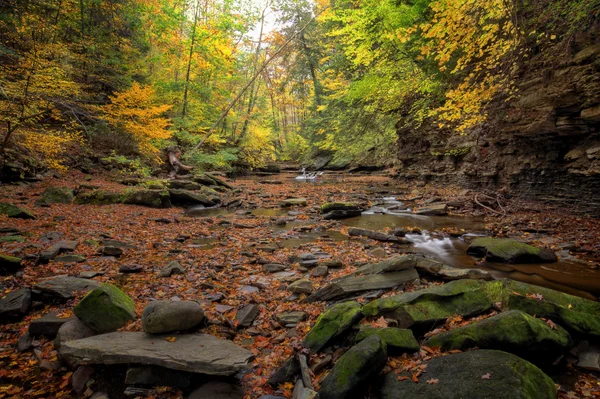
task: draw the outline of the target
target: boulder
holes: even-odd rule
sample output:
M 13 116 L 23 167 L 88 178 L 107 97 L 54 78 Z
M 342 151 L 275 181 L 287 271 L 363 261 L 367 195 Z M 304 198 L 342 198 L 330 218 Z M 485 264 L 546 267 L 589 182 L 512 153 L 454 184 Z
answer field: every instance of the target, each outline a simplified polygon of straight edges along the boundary
M 238 327 L 245 328 L 251 326 L 254 319 L 261 313 L 257 305 L 249 304 L 238 310 L 236 314 L 235 320 L 237 323 Z
M 292 283 L 287 287 L 288 291 L 289 291 L 296 294 L 310 294 L 312 291 L 312 282 L 309 280 L 305 279 L 301 279 Z
M 31 290 L 26 288 L 22 288 L 11 292 L 0 298 L 0 320 L 4 321 L 7 320 L 15 320 L 21 318 L 27 314 L 31 305 Z
M 416 212 L 416 214 L 420 215 L 429 216 L 443 216 L 447 214 L 447 205 L 442 203 L 438 203 L 440 204 L 431 204 L 427 206 L 419 207 Z
M 17 272 L 21 267 L 22 263 L 22 259 L 17 257 L 12 256 L 3 254 L 0 254 L 0 274 L 11 274 Z
M 210 177 L 205 174 L 199 174 L 191 177 L 192 181 L 202 185 L 207 186 L 215 185 L 216 181 Z
M 323 215 L 329 212 L 339 210 L 343 211 L 348 210 L 360 210 L 361 208 L 357 205 L 352 203 L 344 202 L 329 202 L 324 204 L 320 207 L 320 211 Z
M 230 376 L 246 368 L 253 356 L 251 352 L 232 343 L 207 334 L 197 334 L 175 335 L 168 337 L 164 335 L 150 335 L 143 332 L 115 332 L 66 342 L 61 346 L 60 355 L 71 364 L 133 364 L 158 366 L 170 369 L 213 375 Z
M 480 398 L 493 399 L 520 398 L 555 399 L 557 395 L 557 390 L 553 381 L 537 367 L 523 359 L 511 354 L 494 350 L 477 350 L 435 358 L 425 363 L 427 372 L 419 377 L 419 383 L 413 382 L 410 374 L 404 372 L 399 381 L 399 376 L 394 373 L 387 373 L 378 396 L 383 399 L 419 399 L 423 398 L 432 399 L 476 399 Z
M 30 212 L 26 210 L 5 202 L 0 202 L 0 214 L 6 215 L 10 218 L 31 219 L 35 219 L 35 216 Z
M 328 273 L 328 267 L 323 265 L 318 265 L 311 271 L 310 276 L 313 277 L 322 277 L 327 275 Z
M 316 323 L 306 336 L 302 344 L 313 352 L 318 352 L 332 339 L 339 336 L 348 330 L 362 318 L 361 310 L 362 306 L 356 302 L 350 301 L 337 304 L 333 306 L 320 315 Z
M 64 255 L 56 257 L 55 260 L 56 262 L 69 263 L 79 263 L 84 262 L 86 261 L 86 257 L 82 255 L 68 254 L 69 255 Z
M 340 358 L 331 371 L 323 381 L 319 393 L 319 399 L 347 399 L 359 397 L 359 392 L 366 391 L 367 383 L 371 377 L 377 375 L 383 367 L 387 359 L 387 353 L 385 344 L 378 335 L 372 335 L 350 349 Z
M 420 346 L 418 342 L 415 338 L 412 331 L 408 329 L 390 328 L 381 328 L 365 327 L 360 329 L 355 339 L 357 343 L 373 335 L 378 335 L 387 346 L 388 353 L 393 355 L 405 353 L 412 353 L 420 350 Z
M 467 251 L 468 254 L 480 257 L 484 257 L 489 261 L 507 263 L 550 263 L 558 261 L 556 255 L 551 251 L 539 248 L 511 239 L 483 237 L 474 240 L 469 247 Z
M 190 393 L 187 399 L 244 399 L 244 391 L 238 386 L 227 383 L 228 382 L 213 381 L 202 385 L 198 388 Z
M 122 255 L 123 251 L 121 248 L 117 247 L 110 246 L 106 246 L 102 248 L 102 254 L 105 256 L 111 256 L 118 257 Z
M 185 389 L 189 387 L 193 374 L 185 372 L 172 370 L 166 368 L 154 366 L 130 366 L 127 370 L 125 379 L 125 383 L 131 385 L 164 386 L 171 386 Z
M 423 344 L 430 347 L 441 347 L 444 351 L 457 350 L 465 350 L 475 347 L 483 349 L 497 349 L 516 354 L 528 359 L 535 359 L 554 360 L 573 345 L 569 333 L 558 325 L 551 327 L 543 321 L 520 311 L 514 309 L 463 327 L 456 328 L 446 332 L 438 334 L 426 340 Z
M 161 269 L 158 274 L 158 277 L 169 277 L 174 274 L 180 274 L 184 275 L 185 271 L 181 265 L 176 261 L 172 261 L 166 266 Z
M 394 235 L 391 235 L 379 232 L 366 229 L 358 228 L 349 228 L 347 233 L 351 236 L 361 236 L 369 238 L 377 241 L 398 243 L 409 244 L 410 242 Z
M 161 334 L 187 330 L 197 327 L 204 319 L 205 315 L 199 303 L 192 301 L 178 301 L 158 300 L 149 303 L 144 309 L 142 317 L 142 325 L 145 332 L 153 334 Z
M 104 333 L 114 331 L 126 325 L 130 320 L 134 320 L 136 316 L 134 302 L 129 296 L 113 285 L 105 283 L 96 288 L 85 296 L 73 309 L 74 314 L 84 323 L 95 331 L 100 333 Z
M 39 318 L 32 321 L 29 326 L 29 334 L 33 337 L 45 336 L 49 338 L 55 338 L 60 328 L 66 323 L 74 319 L 72 318 L 59 318 L 55 312 L 51 312 Z
M 306 198 L 290 198 L 280 201 L 279 203 L 281 207 L 306 206 L 307 206 L 307 202 Z
M 483 284 L 475 280 L 456 280 L 443 285 L 376 300 L 369 303 L 363 307 L 363 315 L 368 316 L 382 316 L 396 320 L 399 328 L 410 328 L 418 332 L 423 332 L 438 324 L 442 323 L 448 318 L 454 315 L 460 315 L 466 317 L 473 316 L 484 312 L 492 307 L 492 302 L 483 288 Z
M 33 286 L 32 293 L 45 299 L 60 301 L 66 301 L 75 297 L 76 292 L 88 292 L 100 286 L 100 284 L 92 280 L 81 278 L 66 276 L 57 276 L 41 281 Z
M 167 208 L 171 207 L 171 202 L 169 192 L 162 190 L 137 190 L 135 191 L 129 191 L 124 193 L 123 199 L 123 203 L 127 204 L 144 206 L 154 208 Z
M 424 257 L 416 257 L 416 263 L 415 267 L 420 275 L 428 275 L 441 280 L 449 281 L 461 279 L 488 280 L 494 280 L 493 276 L 488 272 L 480 269 L 473 269 L 457 268 L 449 266 L 435 260 Z
M 361 216 L 362 212 L 361 210 L 333 210 L 324 215 L 323 218 L 325 220 L 341 220 L 349 218 Z
M 75 198 L 74 203 L 77 204 L 104 205 L 118 204 L 123 203 L 125 199 L 125 195 L 121 193 L 111 192 L 103 190 L 98 189 L 88 192 L 80 192 Z
M 39 202 L 47 204 L 70 204 L 73 200 L 75 196 L 73 190 L 66 187 L 48 187 L 42 194 Z
M 178 205 L 201 205 L 210 207 L 216 205 L 218 202 L 213 201 L 212 199 L 205 195 L 186 190 L 178 189 L 169 189 L 170 198 L 172 203 Z
M 91 336 L 96 335 L 95 331 L 86 325 L 77 318 L 73 317 L 68 319 L 66 323 L 62 324 L 58 330 L 54 343 L 55 348 L 59 349 L 63 343 L 68 341 L 86 338 Z

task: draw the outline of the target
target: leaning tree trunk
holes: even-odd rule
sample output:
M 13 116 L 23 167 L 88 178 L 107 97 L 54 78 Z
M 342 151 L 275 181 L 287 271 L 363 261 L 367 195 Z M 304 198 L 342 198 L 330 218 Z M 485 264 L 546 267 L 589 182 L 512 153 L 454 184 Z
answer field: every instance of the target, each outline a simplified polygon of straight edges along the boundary
M 193 166 L 189 166 L 185 165 L 180 161 L 181 151 L 178 147 L 172 147 L 167 149 L 168 161 L 171 168 L 171 172 L 169 173 L 169 177 L 172 178 L 181 170 L 188 171 L 193 169 Z

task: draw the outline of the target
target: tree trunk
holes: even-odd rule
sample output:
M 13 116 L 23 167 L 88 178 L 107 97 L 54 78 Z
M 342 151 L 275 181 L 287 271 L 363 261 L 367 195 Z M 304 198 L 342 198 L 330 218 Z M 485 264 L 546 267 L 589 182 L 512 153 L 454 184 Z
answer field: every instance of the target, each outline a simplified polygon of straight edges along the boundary
M 188 102 L 187 103 L 189 84 L 192 59 L 193 55 L 196 36 L 196 30 L 198 17 L 199 7 L 199 0 L 196 3 L 196 7 L 194 15 L 194 20 L 189 54 L 184 91 L 183 102 L 182 117 L 185 118 L 187 112 L 187 108 Z

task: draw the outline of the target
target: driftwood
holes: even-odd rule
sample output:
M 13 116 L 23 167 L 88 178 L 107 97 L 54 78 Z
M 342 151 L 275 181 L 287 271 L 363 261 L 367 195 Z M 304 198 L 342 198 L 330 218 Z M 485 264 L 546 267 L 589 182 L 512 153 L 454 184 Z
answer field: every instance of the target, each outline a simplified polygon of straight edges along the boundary
M 474 202 L 481 207 L 501 216 L 506 216 L 507 212 L 506 211 L 502 206 L 500 202 L 500 200 L 498 196 L 494 197 L 484 194 L 477 194 L 474 197 Z M 488 198 L 492 200 L 495 200 L 502 212 L 500 212 L 496 210 L 481 203 L 478 199 L 478 195 L 481 195 Z
M 311 378 L 312 373 L 309 368 L 306 355 L 302 354 L 298 354 L 298 359 L 300 366 L 301 376 L 304 386 L 309 389 L 314 390 L 314 386 L 313 386 Z
M 175 177 L 177 173 L 181 170 L 186 171 L 192 170 L 194 168 L 192 166 L 188 166 L 181 163 L 180 158 L 182 154 L 181 150 L 177 147 L 172 147 L 167 149 L 168 161 L 171 167 L 171 171 L 169 175 L 170 179 L 171 178 Z

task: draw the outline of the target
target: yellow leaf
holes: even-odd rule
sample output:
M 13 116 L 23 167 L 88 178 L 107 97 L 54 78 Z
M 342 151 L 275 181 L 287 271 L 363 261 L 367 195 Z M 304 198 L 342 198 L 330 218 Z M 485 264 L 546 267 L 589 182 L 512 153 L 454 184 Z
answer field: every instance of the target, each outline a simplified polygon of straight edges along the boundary
M 173 342 L 175 342 L 176 338 L 177 337 L 172 336 L 170 337 L 165 337 L 164 340 L 165 340 L 172 343 Z

